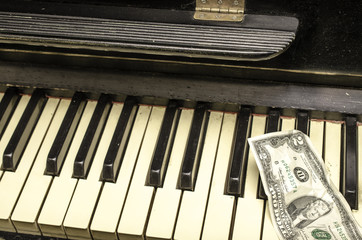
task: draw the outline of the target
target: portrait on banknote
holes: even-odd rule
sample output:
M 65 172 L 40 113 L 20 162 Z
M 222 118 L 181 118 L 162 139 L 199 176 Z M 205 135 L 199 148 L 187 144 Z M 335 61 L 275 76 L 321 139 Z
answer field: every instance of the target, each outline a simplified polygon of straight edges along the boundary
M 313 196 L 303 196 L 296 199 L 287 205 L 287 211 L 293 221 L 292 223 L 294 227 L 301 229 L 307 226 L 312 223 L 316 220 L 327 215 L 327 214 L 331 212 L 333 206 L 324 200 Z

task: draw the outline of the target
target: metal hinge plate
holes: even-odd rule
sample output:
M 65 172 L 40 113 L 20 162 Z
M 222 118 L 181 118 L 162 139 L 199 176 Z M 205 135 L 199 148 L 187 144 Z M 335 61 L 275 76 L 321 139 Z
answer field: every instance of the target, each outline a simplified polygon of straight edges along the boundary
M 245 0 L 196 0 L 196 11 L 194 17 L 195 19 L 202 20 L 225 21 L 242 21 L 244 16 L 244 12 Z

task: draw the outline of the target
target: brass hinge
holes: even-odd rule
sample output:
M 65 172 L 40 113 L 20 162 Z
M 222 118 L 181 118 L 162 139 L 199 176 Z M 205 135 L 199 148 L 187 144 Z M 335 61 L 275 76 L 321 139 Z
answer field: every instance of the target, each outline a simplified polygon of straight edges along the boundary
M 196 0 L 196 11 L 194 17 L 195 19 L 202 20 L 227 21 L 242 21 L 244 14 L 245 0 Z

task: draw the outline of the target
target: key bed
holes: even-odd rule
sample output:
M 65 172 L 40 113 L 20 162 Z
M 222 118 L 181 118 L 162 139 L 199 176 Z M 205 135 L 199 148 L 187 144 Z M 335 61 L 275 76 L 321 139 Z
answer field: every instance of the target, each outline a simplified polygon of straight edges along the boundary
M 248 233 L 248 239 L 271 239 L 275 234 L 268 215 L 268 206 L 266 198 L 259 195 L 258 174 L 254 159 L 247 148 L 246 138 L 272 131 L 298 129 L 309 134 L 317 150 L 324 158 L 332 180 L 346 197 L 358 221 L 362 221 L 361 214 L 358 210 L 361 200 L 358 184 L 362 181 L 357 169 L 362 150 L 360 146 L 362 127 L 353 114 L 337 121 L 315 119 L 312 112 L 278 109 L 271 109 L 263 114 L 253 107 L 237 111 L 238 106 L 220 108 L 212 104 L 206 110 L 203 105 L 199 115 L 194 115 L 201 103 L 181 102 L 177 110 L 168 110 L 167 101 L 152 99 L 153 103 L 140 98 L 130 108 L 127 114 L 132 116 L 123 121 L 123 143 L 114 180 L 104 182 L 104 163 L 118 123 L 122 116 L 126 98 L 113 96 L 116 101 L 105 100 L 109 106 L 109 110 L 99 107 L 97 97 L 85 94 L 90 98 L 83 98 L 85 107 L 80 112 L 77 126 L 67 148 L 63 154 L 63 163 L 49 176 L 47 169 L 47 159 L 69 110 L 72 106 L 69 98 L 47 97 L 27 141 L 15 171 L 1 169 L 0 188 L 0 230 L 7 232 L 33 235 L 77 239 L 126 239 L 130 237 L 151 239 L 155 238 L 170 239 L 243 239 Z M 10 89 L 1 96 L 0 111 L 8 114 L 0 146 L 2 156 L 20 122 L 32 96 L 19 94 L 20 101 L 6 96 L 15 89 Z M 74 177 L 74 165 L 84 140 L 91 135 L 94 143 L 88 158 L 89 170 L 79 178 Z M 194 143 L 192 156 L 197 163 L 192 162 L 187 172 L 192 172 L 193 177 L 186 188 L 179 182 L 189 143 Z M 164 162 L 157 162 L 160 173 L 151 184 L 149 180 L 154 162 L 153 157 L 159 154 Z M 232 176 L 238 178 L 238 186 L 229 191 L 228 183 Z M 241 164 L 236 164 L 234 157 L 242 147 Z M 96 112 L 100 112 L 101 121 L 93 121 Z M 193 122 L 198 122 L 198 134 L 194 134 Z M 169 140 L 160 136 L 161 132 L 168 132 Z M 89 128 L 95 130 L 95 134 L 87 134 Z M 17 103 L 4 106 L 10 100 Z M 161 140 L 164 147 L 157 147 Z M 158 149 L 162 149 L 162 154 L 157 153 Z M 162 179 L 162 184 L 154 184 Z M 219 227 L 221 221 L 227 223 Z

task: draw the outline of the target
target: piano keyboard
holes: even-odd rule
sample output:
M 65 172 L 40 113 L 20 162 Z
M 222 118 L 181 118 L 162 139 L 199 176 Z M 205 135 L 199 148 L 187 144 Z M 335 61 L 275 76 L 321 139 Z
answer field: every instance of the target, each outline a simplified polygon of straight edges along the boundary
M 358 222 L 362 224 L 362 212 L 358 211 L 362 203 L 362 191 L 358 192 L 358 185 L 362 184 L 361 165 L 357 163 L 362 154 L 362 127 L 353 116 L 347 116 L 345 121 L 328 121 L 309 118 L 308 114 L 302 111 L 298 112 L 295 117 L 283 117 L 278 109 L 271 110 L 268 116 L 252 113 L 250 108 L 243 108 L 238 112 L 212 111 L 207 103 L 198 103 L 195 108 L 186 108 L 176 101 L 172 101 L 166 106 L 137 104 L 135 98 L 129 97 L 123 102 L 112 102 L 109 95 L 101 95 L 98 101 L 88 100 L 80 93 L 75 93 L 72 99 L 48 97 L 40 90 L 35 90 L 31 96 L 18 94 L 16 89 L 10 88 L 0 95 L 0 155 L 2 166 L 0 173 L 0 231 L 72 239 L 269 239 L 278 239 L 270 219 L 267 200 L 262 192 L 258 170 L 253 155 L 248 151 L 246 138 L 272 131 L 298 129 L 309 135 L 315 147 L 323 158 L 332 181 L 346 197 Z

